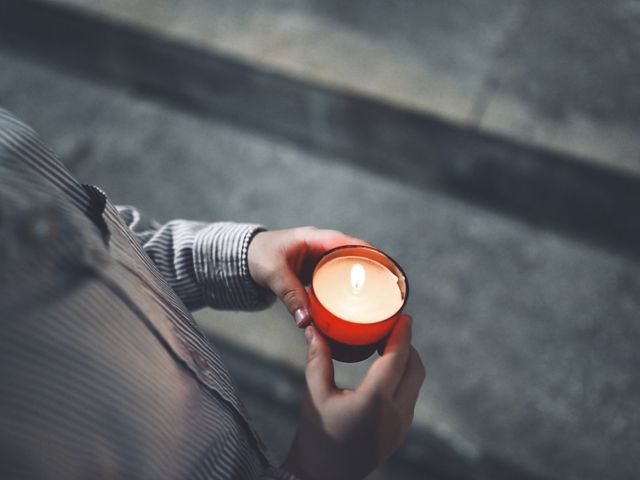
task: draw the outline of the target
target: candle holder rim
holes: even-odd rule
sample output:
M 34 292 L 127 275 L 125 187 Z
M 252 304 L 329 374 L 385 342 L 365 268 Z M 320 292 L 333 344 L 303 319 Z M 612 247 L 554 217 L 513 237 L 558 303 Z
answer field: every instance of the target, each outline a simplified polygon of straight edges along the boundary
M 404 286 L 404 294 L 403 303 L 395 313 L 389 317 L 375 322 L 371 322 L 367 324 L 375 324 L 384 322 L 395 316 L 404 309 L 409 297 L 410 286 L 405 271 L 395 259 L 380 249 L 372 246 L 366 245 L 349 244 L 347 245 L 343 245 L 332 248 L 324 252 L 318 259 L 312 273 L 311 280 L 311 287 L 313 290 L 313 281 L 317 270 L 325 257 L 339 250 L 352 248 L 353 249 L 365 249 L 373 251 L 388 259 L 399 271 L 402 274 Z M 318 301 L 321 305 L 322 303 L 319 298 Z M 358 322 L 349 322 L 353 324 Z M 348 320 L 341 319 L 348 322 Z

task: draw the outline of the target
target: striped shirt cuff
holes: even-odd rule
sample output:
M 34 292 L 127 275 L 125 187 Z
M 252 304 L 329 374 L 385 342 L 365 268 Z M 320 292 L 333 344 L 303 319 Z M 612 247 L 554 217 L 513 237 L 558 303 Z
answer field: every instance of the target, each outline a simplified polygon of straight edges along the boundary
M 265 229 L 258 225 L 227 222 L 217 222 L 208 225 L 197 232 L 194 241 L 193 251 L 195 275 L 199 285 L 203 286 L 206 303 L 217 309 L 252 310 L 259 310 L 267 307 L 274 301 L 275 297 L 272 293 L 256 284 L 250 275 L 248 264 L 248 250 L 249 244 L 254 236 Z

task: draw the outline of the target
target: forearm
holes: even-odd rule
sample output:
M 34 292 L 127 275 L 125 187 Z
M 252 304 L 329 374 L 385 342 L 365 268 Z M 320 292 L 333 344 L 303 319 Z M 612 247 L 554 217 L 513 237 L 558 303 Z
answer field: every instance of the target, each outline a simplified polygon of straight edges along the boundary
M 273 300 L 273 296 L 254 282 L 249 272 L 247 257 L 248 246 L 254 235 L 264 229 L 258 225 L 223 222 L 209 223 L 180 220 L 175 220 L 162 224 L 146 220 L 134 207 L 118 207 L 121 217 L 136 236 L 142 247 L 172 287 L 191 310 L 207 306 L 220 309 L 257 310 L 267 307 Z

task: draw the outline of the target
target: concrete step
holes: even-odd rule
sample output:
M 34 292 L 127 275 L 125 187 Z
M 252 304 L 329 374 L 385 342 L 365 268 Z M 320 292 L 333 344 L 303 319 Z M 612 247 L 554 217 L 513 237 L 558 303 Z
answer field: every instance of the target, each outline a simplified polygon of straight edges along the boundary
M 494 1 L 416 2 L 350 2 L 348 8 L 332 2 L 247 1 L 243 2 L 184 0 L 180 2 L 146 1 L 25 0 L 0 2 L 0 43 L 13 50 L 34 56 L 84 75 L 128 89 L 195 112 L 290 141 L 333 159 L 359 165 L 414 186 L 466 198 L 537 224 L 636 255 L 640 254 L 640 223 L 635 220 L 640 199 L 637 136 L 627 134 L 625 129 L 637 129 L 638 106 L 636 9 L 624 0 L 605 3 L 589 0 L 589 8 L 579 8 L 578 21 L 566 13 L 576 2 Z
M 48 0 L 44 3 L 78 8 L 106 19 L 140 27 L 148 32 L 242 60 L 270 71 L 341 91 L 352 92 L 417 112 L 433 115 L 452 123 L 576 157 L 640 175 L 640 37 L 640 7 L 633 1 L 574 0 L 561 2 L 530 0 L 381 1 L 273 0 L 183 0 L 178 3 L 171 0 Z
M 640 264 L 638 260 L 550 231 L 442 193 L 369 170 L 336 154 L 323 154 L 277 136 L 263 135 L 209 115 L 203 116 L 112 85 L 87 80 L 0 50 L 0 103 L 32 124 L 82 181 L 100 184 L 115 202 L 135 204 L 161 220 L 180 217 L 207 220 L 230 219 L 261 222 L 273 228 L 310 224 L 341 229 L 370 240 L 392 254 L 406 268 L 413 292 L 407 309 L 415 316 L 414 342 L 430 371 L 416 410 L 414 429 L 397 462 L 438 478 L 489 479 L 535 478 L 580 480 L 631 479 L 640 468 L 637 449 L 640 420 L 636 406 L 640 393 L 637 313 L 640 309 Z M 274 433 L 273 422 L 292 410 L 291 401 L 299 385 L 305 346 L 301 335 L 283 312 L 277 309 L 254 315 L 206 311 L 197 315 L 209 332 L 229 346 L 229 359 L 267 440 L 275 446 L 285 444 L 290 431 Z M 339 382 L 355 384 L 364 365 L 339 366 Z M 263 366 L 276 375 L 274 382 L 265 382 L 249 365 Z M 246 362 L 246 351 L 259 355 Z

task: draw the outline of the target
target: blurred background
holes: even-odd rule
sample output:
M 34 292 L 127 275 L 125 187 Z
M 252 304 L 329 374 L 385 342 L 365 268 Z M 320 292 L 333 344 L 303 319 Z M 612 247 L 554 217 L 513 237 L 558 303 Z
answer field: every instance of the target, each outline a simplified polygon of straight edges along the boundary
M 640 102 L 640 3 L 636 0 L 101 0 L 0 0 L 0 104 L 33 126 L 80 181 L 102 186 L 115 204 L 133 204 L 160 220 L 179 218 L 259 222 L 273 229 L 302 225 L 336 228 L 368 240 L 394 256 L 407 272 L 412 292 L 407 310 L 414 315 L 414 342 L 428 369 L 407 444 L 369 478 L 373 479 L 628 479 L 640 477 Z M 282 459 L 293 436 L 303 379 L 305 340 L 281 306 L 255 314 L 202 310 L 196 316 L 222 352 L 258 428 L 276 460 Z M 336 364 L 339 385 L 355 386 L 370 362 L 354 365 Z

